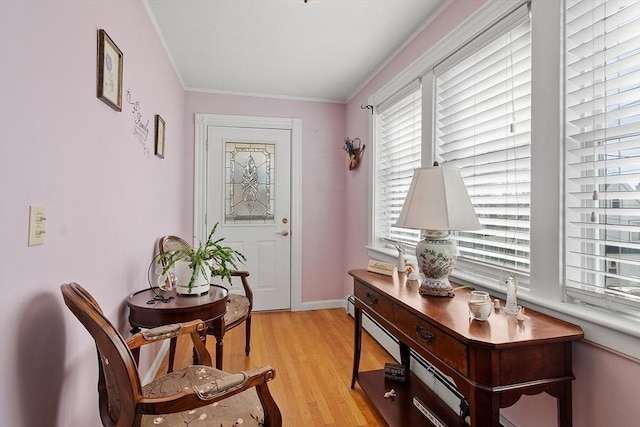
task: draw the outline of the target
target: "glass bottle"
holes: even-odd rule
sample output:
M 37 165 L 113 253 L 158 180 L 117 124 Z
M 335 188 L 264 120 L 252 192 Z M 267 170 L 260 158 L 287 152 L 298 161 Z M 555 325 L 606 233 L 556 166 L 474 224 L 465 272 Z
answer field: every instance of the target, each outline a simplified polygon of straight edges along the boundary
M 514 274 L 509 274 L 509 276 L 502 278 L 502 284 L 506 285 L 507 291 L 506 304 L 504 308 L 504 312 L 508 314 L 517 314 L 518 310 L 517 298 L 516 298 L 518 282 Z
M 395 247 L 398 251 L 398 256 L 397 271 L 402 273 L 406 272 L 406 262 L 404 254 L 404 250 L 401 245 L 397 244 L 399 245 L 394 245 Z

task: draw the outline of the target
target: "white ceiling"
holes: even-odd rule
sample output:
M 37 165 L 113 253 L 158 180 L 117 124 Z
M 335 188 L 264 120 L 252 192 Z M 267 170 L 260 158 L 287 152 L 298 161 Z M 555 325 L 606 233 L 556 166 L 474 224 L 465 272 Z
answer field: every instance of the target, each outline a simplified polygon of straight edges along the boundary
M 189 90 L 342 102 L 348 101 L 386 61 L 408 42 L 448 0 L 310 0 L 306 3 L 302 0 L 146 0 L 159 32 L 185 88 Z

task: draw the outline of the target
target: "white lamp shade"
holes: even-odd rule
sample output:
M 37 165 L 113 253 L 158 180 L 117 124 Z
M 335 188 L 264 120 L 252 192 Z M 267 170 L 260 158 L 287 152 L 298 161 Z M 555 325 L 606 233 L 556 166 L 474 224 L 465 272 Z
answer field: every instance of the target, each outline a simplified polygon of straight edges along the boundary
M 398 220 L 394 226 L 403 228 L 433 230 L 451 230 L 456 231 L 482 229 L 481 225 L 478 220 L 472 203 L 469 197 L 461 175 L 459 169 L 445 166 L 434 166 L 425 168 L 415 169 L 411 184 Z

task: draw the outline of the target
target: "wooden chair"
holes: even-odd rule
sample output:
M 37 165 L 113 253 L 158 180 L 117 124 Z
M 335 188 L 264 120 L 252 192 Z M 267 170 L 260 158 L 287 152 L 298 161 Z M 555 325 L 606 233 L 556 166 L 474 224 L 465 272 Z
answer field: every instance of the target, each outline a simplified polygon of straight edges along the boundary
M 98 304 L 86 290 L 76 283 L 60 285 L 65 303 L 93 337 L 96 345 L 99 365 L 98 389 L 100 418 L 104 426 L 179 426 L 192 425 L 231 426 L 241 422 L 243 426 L 282 426 L 281 413 L 266 384 L 276 376 L 272 367 L 266 366 L 235 374 L 230 374 L 211 367 L 211 358 L 202 340 L 207 326 L 199 320 L 155 328 L 138 333 L 125 340 L 103 314 Z M 155 380 L 143 387 L 131 349 L 185 334 L 189 334 L 202 365 L 189 366 Z M 86 420 L 82 425 L 95 425 L 95 420 Z
M 234 270 L 230 272 L 232 277 L 240 277 L 244 290 L 244 295 L 230 293 L 227 305 L 227 310 L 224 319 L 222 331 L 214 331 L 212 325 L 208 325 L 208 333 L 216 335 L 221 343 L 225 332 L 245 322 L 245 353 L 248 357 L 250 350 L 251 324 L 251 316 L 253 304 L 253 293 L 247 279 L 249 275 L 249 271 L 242 271 Z M 158 244 L 160 253 L 177 249 L 186 246 L 191 246 L 182 238 L 171 235 L 160 237 Z M 216 347 L 216 360 L 222 360 L 222 344 Z

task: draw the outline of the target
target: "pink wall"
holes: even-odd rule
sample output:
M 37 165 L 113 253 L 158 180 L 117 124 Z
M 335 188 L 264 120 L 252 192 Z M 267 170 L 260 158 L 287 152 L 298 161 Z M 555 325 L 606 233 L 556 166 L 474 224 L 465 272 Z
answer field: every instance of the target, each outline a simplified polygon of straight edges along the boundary
M 574 372 L 577 379 L 573 384 L 574 426 L 587 427 L 640 425 L 635 410 L 640 392 L 640 365 L 636 362 L 584 342 L 574 345 Z M 360 136 L 370 148 L 368 113 L 361 109 L 361 104 L 367 104 L 367 99 L 436 43 L 482 5 L 485 0 L 455 0 L 435 21 L 428 26 L 348 103 L 346 110 L 346 133 L 351 136 Z M 344 278 L 345 294 L 352 294 L 352 281 L 346 274 L 347 269 L 364 267 L 368 259 L 366 248 L 367 241 L 368 167 L 367 162 L 346 181 L 346 237 L 344 241 L 346 257 L 346 265 Z M 525 396 L 512 407 L 502 410 L 502 414 L 519 427 L 556 426 L 556 400 L 547 394 L 532 396 Z
M 52 426 L 83 427 L 98 424 L 96 383 L 97 377 L 96 352 L 89 335 L 63 304 L 59 285 L 74 280 L 84 285 L 100 302 L 106 314 L 123 333 L 129 330 L 124 302 L 128 294 L 146 286 L 146 275 L 156 239 L 164 233 L 191 234 L 192 218 L 188 210 L 166 207 L 192 204 L 192 160 L 185 148 L 184 92 L 141 1 L 0 1 L 0 281 L 5 300 L 0 315 L 0 411 L 3 425 L 18 427 Z M 124 100 L 122 112 L 116 112 L 96 98 L 96 44 L 98 28 L 104 28 L 124 53 L 124 85 L 140 103 L 143 120 L 149 120 L 150 135 L 145 143 L 151 153 L 148 157 L 133 135 L 134 118 L 131 106 Z M 42 204 L 46 207 L 47 227 L 44 246 L 27 247 L 29 204 Z M 153 117 L 159 112 L 167 123 L 165 160 L 153 156 Z
M 169 233 L 192 234 L 193 144 L 193 113 L 209 113 L 302 118 L 303 224 L 303 302 L 339 299 L 353 291 L 345 270 L 363 266 L 367 260 L 367 177 L 371 143 L 368 139 L 369 112 L 359 105 L 482 4 L 483 0 L 457 0 L 346 105 L 192 93 L 184 93 L 141 1 L 4 1 L 0 4 L 0 289 L 8 291 L 0 315 L 0 411 L 3 425 L 18 427 L 46 426 L 83 427 L 97 423 L 95 350 L 88 335 L 63 305 L 58 285 L 78 280 L 99 300 L 106 314 L 124 334 L 128 329 L 125 295 L 146 285 L 146 270 L 158 236 Z M 639 364 L 584 342 L 574 346 L 574 426 L 637 425 L 634 413 L 640 382 Z M 124 89 L 130 89 L 153 133 L 153 114 L 160 113 L 167 122 L 166 159 L 145 155 L 144 148 L 133 136 L 133 110 L 126 100 L 119 114 L 95 98 L 96 29 L 104 27 L 124 53 Z M 526 397 L 504 413 L 520 427 L 553 425 L 555 403 L 549 396 Z M 44 204 L 47 210 L 46 245 L 27 248 L 28 205 Z M 367 146 L 360 169 L 348 172 L 342 142 L 344 137 L 360 137 Z M 153 354 L 142 354 L 146 366 Z M 153 151 L 151 135 L 144 144 Z M 167 200 L 179 209 L 167 209 Z M 27 403 L 37 401 L 37 410 Z
M 187 92 L 185 114 L 187 142 L 194 141 L 194 114 L 199 113 L 292 118 L 302 118 L 302 246 L 302 303 L 344 299 L 343 274 L 345 255 L 344 251 L 345 219 L 345 184 L 349 177 L 345 175 L 347 155 L 342 149 L 345 136 L 345 106 L 340 104 L 298 101 L 280 99 Z

